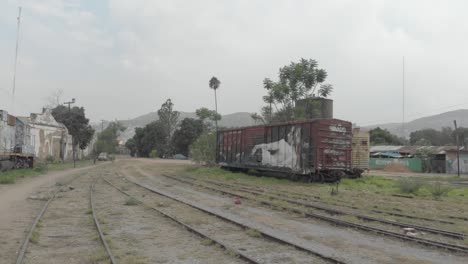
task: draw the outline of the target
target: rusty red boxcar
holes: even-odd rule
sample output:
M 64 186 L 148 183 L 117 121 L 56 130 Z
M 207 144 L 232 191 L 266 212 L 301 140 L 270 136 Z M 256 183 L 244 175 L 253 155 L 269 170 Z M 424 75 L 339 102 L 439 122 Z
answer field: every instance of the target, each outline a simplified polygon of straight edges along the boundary
M 360 170 L 352 168 L 351 161 L 352 127 L 351 122 L 335 119 L 312 119 L 314 120 L 299 121 L 221 130 L 217 134 L 216 159 L 221 167 L 228 169 L 245 171 L 249 169 L 253 169 L 263 172 L 272 172 L 295 180 L 320 181 L 335 181 L 343 177 L 360 177 Z

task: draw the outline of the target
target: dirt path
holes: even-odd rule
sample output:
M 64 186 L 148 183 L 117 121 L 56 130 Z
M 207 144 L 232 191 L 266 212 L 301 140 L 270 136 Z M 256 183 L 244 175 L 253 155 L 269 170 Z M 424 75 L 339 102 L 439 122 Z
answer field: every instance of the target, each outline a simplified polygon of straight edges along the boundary
M 56 182 L 62 181 L 66 181 L 74 176 L 78 174 L 84 173 L 94 167 L 82 167 L 84 168 L 72 169 L 64 171 L 51 172 L 37 177 L 24 179 L 16 184 L 10 185 L 2 185 L 0 189 L 0 234 L 2 234 L 0 240 L 0 263 L 14 263 L 22 242 L 34 218 L 42 207 L 44 201 L 28 199 L 31 195 L 46 192 L 55 186 Z

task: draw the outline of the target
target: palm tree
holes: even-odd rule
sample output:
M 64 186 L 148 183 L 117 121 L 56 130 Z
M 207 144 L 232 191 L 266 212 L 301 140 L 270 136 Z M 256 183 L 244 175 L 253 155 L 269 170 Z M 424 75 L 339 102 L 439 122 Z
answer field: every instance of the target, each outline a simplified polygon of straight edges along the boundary
M 209 83 L 209 87 L 214 90 L 215 96 L 215 108 L 216 114 L 218 114 L 217 109 L 217 98 L 216 91 L 219 87 L 221 82 L 215 77 L 214 76 L 210 79 Z M 218 126 L 217 119 L 215 119 L 216 132 L 217 130 L 218 132 Z

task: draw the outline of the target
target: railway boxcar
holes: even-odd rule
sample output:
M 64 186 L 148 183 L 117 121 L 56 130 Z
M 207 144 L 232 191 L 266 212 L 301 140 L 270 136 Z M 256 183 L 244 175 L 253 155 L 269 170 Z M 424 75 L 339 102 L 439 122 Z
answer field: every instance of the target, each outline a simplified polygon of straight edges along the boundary
M 16 117 L 8 114 L 6 111 L 0 110 L 0 171 L 16 168 L 28 168 L 33 167 L 34 159 L 34 155 L 33 148 L 30 141 L 29 130 L 30 129 L 28 125 Z
M 351 160 L 352 124 L 346 121 L 335 119 L 312 119 L 314 120 L 298 121 L 222 130 L 218 131 L 216 158 L 219 165 L 225 168 L 233 170 L 242 170 L 255 169 L 259 171 L 267 171 L 280 174 L 296 180 L 301 178 L 310 181 L 335 181 L 343 177 L 360 177 L 360 170 L 352 169 Z

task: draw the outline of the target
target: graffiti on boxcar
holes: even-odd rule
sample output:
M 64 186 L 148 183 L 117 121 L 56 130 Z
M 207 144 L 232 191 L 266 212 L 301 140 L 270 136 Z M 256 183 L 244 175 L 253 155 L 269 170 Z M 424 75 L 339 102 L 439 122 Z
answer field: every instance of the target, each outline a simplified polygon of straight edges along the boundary
M 288 168 L 295 170 L 300 169 L 300 164 L 299 159 L 300 155 L 298 150 L 300 149 L 301 139 L 301 130 L 291 125 L 289 133 L 287 133 L 286 139 L 280 139 L 280 140 L 268 143 L 258 144 L 253 147 L 251 153 L 251 158 L 255 162 L 260 164 L 264 166 L 283 167 Z
M 346 133 L 346 128 L 343 126 L 339 124 L 335 125 L 330 125 L 329 127 L 330 131 L 341 133 Z

